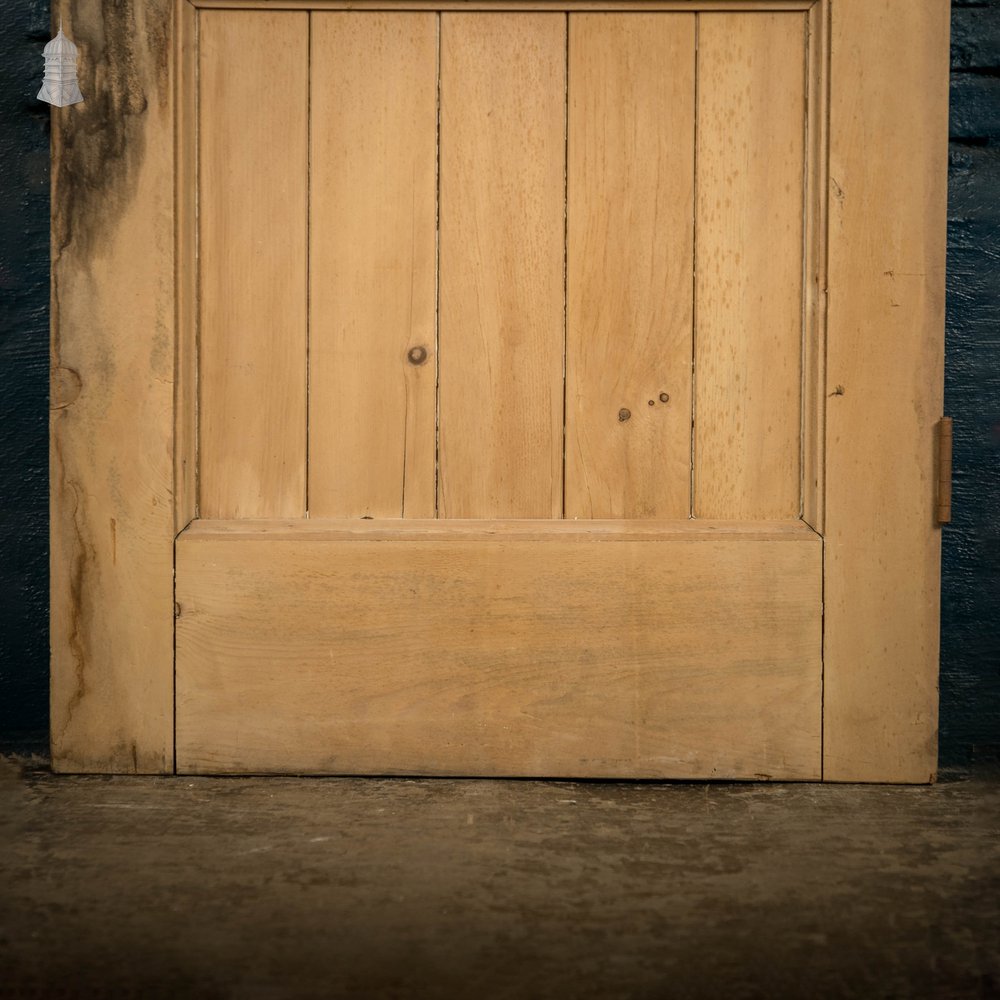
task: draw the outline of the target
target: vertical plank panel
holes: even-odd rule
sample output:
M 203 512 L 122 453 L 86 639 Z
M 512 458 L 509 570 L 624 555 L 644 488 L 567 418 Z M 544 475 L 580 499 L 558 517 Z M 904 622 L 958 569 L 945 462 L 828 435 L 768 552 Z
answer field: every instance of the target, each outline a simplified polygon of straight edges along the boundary
M 565 517 L 685 518 L 690 512 L 690 423 L 691 401 L 695 45 L 695 15 L 633 14 L 570 15 L 568 174 L 566 460 Z
M 163 773 L 173 769 L 173 625 L 175 278 L 174 188 L 175 62 L 169 57 L 178 27 L 174 2 L 153 0 L 135 6 L 130 16 L 97 0 L 53 3 L 53 25 L 60 19 L 85 56 L 79 62 L 84 103 L 52 110 L 52 232 L 50 456 L 51 746 L 53 769 L 65 772 Z M 141 114 L 132 102 L 146 100 Z
M 796 517 L 800 512 L 800 481 L 805 25 L 801 13 L 699 14 L 695 329 L 695 516 L 729 518 Z
M 933 779 L 936 763 L 940 569 L 940 532 L 934 525 L 935 494 L 934 429 L 942 410 L 947 151 L 949 6 L 946 0 L 837 0 L 833 7 L 831 69 L 830 200 L 825 625 L 824 774 L 828 780 L 925 782 Z
M 448 14 L 442 14 L 441 63 L 439 514 L 448 517 L 560 517 L 562 508 L 564 295 L 565 73 L 566 17 L 562 14 Z
M 433 517 L 435 508 L 436 352 L 437 16 L 433 13 L 319 12 L 312 14 L 311 52 L 310 336 L 309 377 L 309 508 L 313 516 Z
M 308 13 L 292 12 L 206 10 L 199 17 L 200 74 L 199 129 L 200 191 L 200 513 L 204 517 L 301 516 L 305 513 L 306 420 L 306 239 L 307 201 Z

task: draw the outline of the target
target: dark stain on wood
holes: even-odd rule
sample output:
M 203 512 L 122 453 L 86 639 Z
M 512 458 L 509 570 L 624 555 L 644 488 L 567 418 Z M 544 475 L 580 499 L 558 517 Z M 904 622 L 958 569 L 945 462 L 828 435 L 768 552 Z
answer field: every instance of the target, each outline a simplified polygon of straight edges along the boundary
M 68 547 L 72 552 L 67 582 L 69 595 L 67 642 L 73 661 L 72 665 L 75 688 L 67 702 L 61 731 L 52 733 L 52 744 L 54 755 L 58 754 L 71 727 L 75 712 L 87 695 L 87 652 L 85 640 L 86 630 L 85 623 L 89 616 L 87 579 L 88 569 L 94 560 L 93 546 L 88 542 L 80 486 L 65 476 L 65 467 L 59 435 L 54 435 L 52 439 L 54 487 L 61 497 L 61 519 L 66 522 L 62 530 L 53 533 L 54 537 L 72 538 L 72 542 Z
M 84 103 L 53 110 L 56 158 L 54 166 L 52 230 L 55 265 L 70 245 L 81 262 L 90 258 L 133 197 L 145 149 L 143 119 L 154 101 L 160 109 L 170 106 L 170 24 L 173 5 L 167 0 L 80 0 L 63 11 L 63 28 L 79 48 L 78 72 Z M 58 3 L 53 8 L 53 24 L 57 24 L 60 12 Z
M 102 572 L 88 496 L 78 478 L 68 443 L 81 432 L 72 405 L 85 387 L 92 392 L 114 378 L 115 357 L 92 343 L 85 353 L 91 363 L 79 372 L 62 364 L 61 285 L 63 274 L 88 275 L 93 260 L 106 251 L 120 221 L 136 195 L 146 148 L 149 114 L 169 115 L 171 104 L 171 28 L 174 5 L 172 0 L 77 0 L 72 5 L 63 0 L 52 5 L 53 26 L 61 16 L 64 30 L 79 48 L 78 72 L 84 103 L 52 110 L 53 144 L 51 233 L 52 258 L 51 489 L 56 498 L 52 538 L 61 540 L 60 600 L 67 604 L 53 626 L 61 632 L 61 642 L 52 641 L 53 655 L 69 656 L 60 673 L 71 680 L 50 738 L 54 757 L 88 767 L 91 762 L 74 753 L 76 716 L 90 696 L 90 668 L 94 654 L 89 638 L 95 613 L 93 583 Z M 138 746 L 125 742 L 115 752 L 114 766 L 139 771 Z M 73 337 L 91 335 L 99 340 L 101 330 L 87 330 L 76 298 Z M 118 525 L 112 518 L 111 561 L 116 562 Z

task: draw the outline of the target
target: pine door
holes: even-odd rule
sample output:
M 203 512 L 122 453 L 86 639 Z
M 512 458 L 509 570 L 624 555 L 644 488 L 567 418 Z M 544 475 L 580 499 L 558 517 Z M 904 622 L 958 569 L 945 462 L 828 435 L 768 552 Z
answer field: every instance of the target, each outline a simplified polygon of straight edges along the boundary
M 862 176 L 836 175 L 838 150 L 858 141 L 849 116 L 832 120 L 838 11 L 859 3 L 241 4 L 214 0 L 175 13 L 175 306 L 172 766 L 178 771 L 819 780 L 840 775 L 824 739 L 865 715 L 855 704 L 841 717 L 823 705 L 865 685 L 872 670 L 896 683 L 914 627 L 920 658 L 936 631 L 909 619 L 866 631 L 865 615 L 893 615 L 890 581 L 936 600 L 936 531 L 929 518 L 919 529 L 922 548 L 868 584 L 865 545 L 884 531 L 880 518 L 921 519 L 933 496 L 933 406 L 940 407 L 934 328 L 914 350 L 901 343 L 899 391 L 918 389 L 932 411 L 918 413 L 920 497 L 893 496 L 892 478 L 871 478 L 842 444 L 900 411 L 898 398 L 875 387 L 858 345 L 884 333 L 858 321 L 866 298 L 913 293 L 914 277 L 890 254 L 894 266 L 872 279 L 876 242 L 846 245 L 836 231 L 878 211 L 878 182 Z M 925 734 L 886 761 L 883 777 L 921 781 L 929 772 Z M 886 217 L 870 231 L 895 231 L 913 208 L 887 194 Z M 860 288 L 857 317 L 826 292 L 876 280 L 877 290 Z M 914 720 L 892 725 L 927 733 L 926 697 Z M 835 407 L 859 392 L 863 401 L 844 423 Z M 936 304 L 922 301 L 924 327 L 937 324 Z M 889 17 L 868 26 L 888 46 Z

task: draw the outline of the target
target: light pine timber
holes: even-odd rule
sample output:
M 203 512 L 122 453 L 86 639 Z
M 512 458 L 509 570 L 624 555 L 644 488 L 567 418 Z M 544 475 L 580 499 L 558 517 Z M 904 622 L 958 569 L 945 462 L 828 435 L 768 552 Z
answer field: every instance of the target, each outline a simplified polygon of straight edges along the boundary
M 827 468 L 824 776 L 830 781 L 932 781 L 936 770 L 939 635 L 940 533 L 935 527 L 935 428 L 942 411 L 948 99 L 949 4 L 944 0 L 837 0 L 832 9 L 832 89 L 830 152 L 829 339 L 827 369 Z
M 784 518 L 800 514 L 805 78 L 805 17 L 798 13 L 699 14 L 695 313 L 694 514 L 711 518 Z
M 446 14 L 441 15 L 439 432 L 439 514 L 444 517 L 560 517 L 562 512 L 564 301 L 566 17 L 562 14 Z
M 806 72 L 808 103 L 804 214 L 805 230 L 804 247 L 803 352 L 802 495 L 802 518 L 822 535 L 824 523 L 825 476 L 824 454 L 825 444 L 824 426 L 826 401 L 825 382 L 826 343 L 828 139 L 829 49 L 829 3 L 816 3 L 808 15 L 808 50 Z
M 175 137 L 176 282 L 175 293 L 176 321 L 176 365 L 174 403 L 175 441 L 174 445 L 175 513 L 175 531 L 179 532 L 197 516 L 197 325 L 198 321 L 197 214 L 198 171 L 197 156 L 197 84 L 198 77 L 197 11 L 189 2 L 178 2 L 175 7 L 175 59 L 177 115 Z
M 312 15 L 311 92 L 309 422 L 309 507 L 311 516 L 433 516 L 435 511 L 436 363 L 437 16 L 432 13 L 368 13 L 334 12 Z
M 690 513 L 692 298 L 695 82 L 695 15 L 588 14 L 570 16 L 568 165 L 566 453 L 565 517 L 685 518 Z
M 59 21 L 81 49 L 81 87 L 87 99 L 80 105 L 52 109 L 52 283 L 51 288 L 50 549 L 51 747 L 53 769 L 62 772 L 162 773 L 173 768 L 173 614 L 174 174 L 174 65 L 169 56 L 176 28 L 173 2 L 154 0 L 136 6 L 127 31 L 100 0 L 77 0 L 52 6 L 53 31 Z M 143 99 L 141 115 L 129 102 Z
M 235 541 L 206 532 L 182 534 L 177 547 L 178 769 L 187 773 L 239 772 L 386 773 L 551 776 L 818 779 L 820 763 L 821 540 L 813 532 L 779 540 L 739 541 L 738 536 L 650 541 L 474 539 L 446 541 L 303 540 L 290 537 Z
M 289 520 L 270 519 L 198 520 L 189 525 L 185 538 L 196 539 L 208 536 L 217 541 L 283 539 L 341 541 L 354 539 L 372 541 L 463 541 L 499 538 L 543 542 L 642 540 L 646 541 L 701 540 L 723 537 L 735 541 L 797 541 L 815 536 L 815 532 L 802 521 L 715 521 L 687 518 L 682 520 L 590 519 L 571 520 L 531 519 L 492 520 L 468 519 L 338 519 L 310 518 Z
M 307 215 L 308 13 L 257 11 L 204 11 L 199 15 L 200 309 L 199 511 L 206 517 L 302 516 L 306 509 L 306 453 Z
M 818 0 L 437 0 L 314 0 L 191 0 L 196 8 L 243 9 L 363 10 L 502 11 L 603 11 L 607 12 L 636 11 L 647 13 L 651 11 L 685 12 L 700 11 L 805 11 L 811 9 Z

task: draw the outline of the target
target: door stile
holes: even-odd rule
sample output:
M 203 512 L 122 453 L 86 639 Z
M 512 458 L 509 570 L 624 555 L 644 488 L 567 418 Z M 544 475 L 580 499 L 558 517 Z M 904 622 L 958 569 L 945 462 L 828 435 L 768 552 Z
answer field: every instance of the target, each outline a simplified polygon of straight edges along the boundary
M 831 7 L 831 57 L 828 340 L 827 355 L 824 688 L 824 773 L 827 780 L 925 783 L 935 779 L 937 738 L 941 532 L 935 517 L 935 430 L 943 409 L 949 13 L 948 0 L 833 0 Z
M 175 97 L 177 10 L 173 0 L 152 0 L 136 7 L 132 21 L 95 0 L 53 4 L 53 28 L 60 18 L 86 57 L 80 64 L 84 103 L 52 110 L 52 228 L 50 462 L 50 712 L 52 767 L 59 772 L 163 773 L 172 769 L 174 461 L 175 283 Z

